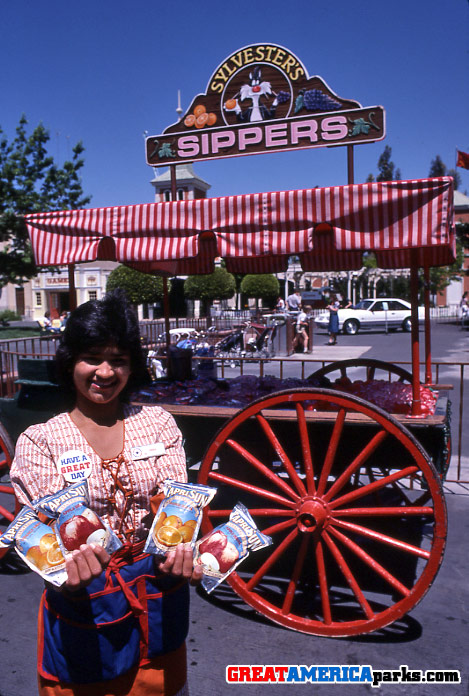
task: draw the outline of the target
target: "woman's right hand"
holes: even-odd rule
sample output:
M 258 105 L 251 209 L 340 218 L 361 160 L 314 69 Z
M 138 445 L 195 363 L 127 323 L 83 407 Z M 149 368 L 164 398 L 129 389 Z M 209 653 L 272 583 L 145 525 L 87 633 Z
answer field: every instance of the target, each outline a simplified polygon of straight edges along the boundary
M 95 578 L 99 576 L 109 563 L 110 559 L 110 555 L 103 547 L 98 544 L 82 544 L 78 550 L 73 551 L 71 555 L 65 559 L 66 569 L 68 577 L 64 587 L 69 591 L 74 592 L 82 589 L 92 582 Z

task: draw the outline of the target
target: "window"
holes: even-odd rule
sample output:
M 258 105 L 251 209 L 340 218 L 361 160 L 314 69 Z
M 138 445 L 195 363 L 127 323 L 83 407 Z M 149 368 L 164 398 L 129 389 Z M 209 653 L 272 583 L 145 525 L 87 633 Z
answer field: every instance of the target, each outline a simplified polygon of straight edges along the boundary
M 42 296 L 40 292 L 36 292 L 35 294 L 36 300 L 36 305 L 37 307 L 41 307 L 42 305 Z
M 166 202 L 170 202 L 171 200 L 171 191 L 168 190 L 164 192 L 164 199 Z
M 97 300 L 97 291 L 95 290 L 91 290 L 89 291 L 88 292 L 88 299 L 91 300 Z

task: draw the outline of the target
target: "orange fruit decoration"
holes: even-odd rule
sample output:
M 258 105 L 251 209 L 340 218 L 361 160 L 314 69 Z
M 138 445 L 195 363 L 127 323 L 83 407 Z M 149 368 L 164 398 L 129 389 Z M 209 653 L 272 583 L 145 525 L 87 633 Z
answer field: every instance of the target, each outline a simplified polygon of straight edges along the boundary
M 215 124 L 217 119 L 216 115 L 212 112 L 208 113 L 207 126 L 211 126 Z
M 53 547 L 58 546 L 58 541 L 57 543 L 56 535 L 51 533 L 47 533 L 42 536 L 39 542 L 39 547 L 42 554 L 47 554 L 48 550 Z
M 235 108 L 236 106 L 236 100 L 234 99 L 228 99 L 225 103 L 225 108 L 229 110 L 231 110 Z
M 200 104 L 195 107 L 193 112 L 196 118 L 201 115 L 205 113 L 206 113 L 206 109 L 204 105 Z
M 192 539 L 194 532 L 194 527 L 187 525 L 182 525 L 178 530 L 183 542 L 190 542 Z
M 157 532 L 157 538 L 160 542 L 166 546 L 173 546 L 177 545 L 182 542 L 182 537 L 178 529 L 170 526 L 163 525 Z
M 208 115 L 207 113 L 203 113 L 196 117 L 195 127 L 198 128 L 203 128 L 207 123 L 208 119 Z
M 64 562 L 64 558 L 59 547 L 58 542 L 56 542 L 56 545 L 51 547 L 48 551 L 46 555 L 47 564 L 50 566 L 58 565 Z
M 184 120 L 184 122 L 185 126 L 189 127 L 193 127 L 195 124 L 196 118 L 194 114 L 188 114 Z

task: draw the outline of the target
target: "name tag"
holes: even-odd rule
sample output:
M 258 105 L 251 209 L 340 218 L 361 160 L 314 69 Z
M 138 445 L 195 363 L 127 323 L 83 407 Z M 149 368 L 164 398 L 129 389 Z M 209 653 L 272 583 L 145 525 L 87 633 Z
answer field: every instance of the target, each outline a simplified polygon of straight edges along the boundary
M 58 473 L 68 482 L 73 483 L 81 481 L 88 478 L 91 474 L 92 470 L 91 462 L 88 457 L 84 452 L 77 450 L 71 450 L 60 455 L 57 465 Z
M 138 446 L 131 449 L 131 456 L 134 461 L 160 456 L 165 454 L 166 451 L 164 443 L 159 442 L 151 444 Z

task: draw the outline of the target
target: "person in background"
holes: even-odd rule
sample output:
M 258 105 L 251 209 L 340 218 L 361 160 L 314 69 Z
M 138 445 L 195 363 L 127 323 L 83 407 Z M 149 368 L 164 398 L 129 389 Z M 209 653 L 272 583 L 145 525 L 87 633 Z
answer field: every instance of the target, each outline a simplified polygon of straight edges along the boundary
M 303 347 L 303 352 L 306 353 L 308 352 L 309 335 L 308 332 L 309 327 L 308 314 L 312 308 L 308 306 L 302 307 L 300 304 L 300 311 L 297 316 L 296 327 L 296 333 L 293 342 L 293 349 L 295 350 L 301 340 Z
M 461 321 L 462 326 L 464 326 L 465 322 L 469 320 L 469 292 L 465 291 L 462 296 L 459 304 Z
M 275 308 L 277 312 L 283 312 L 285 308 L 285 303 L 282 297 L 279 296 L 276 304 L 276 308 Z
M 201 568 L 194 568 L 191 545 L 179 544 L 164 559 L 142 552 L 166 480 L 188 481 L 181 434 L 172 416 L 157 405 L 132 405 L 129 401 L 132 391 L 145 381 L 148 375 L 137 320 L 123 292 L 117 289 L 103 298 L 83 304 L 70 314 L 57 351 L 57 370 L 62 383 L 70 398 L 70 409 L 46 422 L 31 426 L 19 437 L 11 470 L 11 481 L 19 503 L 31 507 L 40 498 L 65 488 L 67 484 L 57 466 L 60 457 L 73 449 L 84 454 L 92 464 L 87 481 L 91 507 L 117 534 L 124 546 L 111 555 L 99 544 L 83 544 L 66 558 L 67 581 L 60 590 L 46 586 L 39 612 L 38 633 L 38 679 L 40 696 L 182 696 L 187 694 L 185 640 L 188 629 L 189 594 L 188 581 L 195 583 L 201 580 Z M 154 443 L 160 444 L 161 454 L 154 455 Z
M 287 297 L 287 305 L 288 311 L 292 312 L 296 312 L 300 310 L 301 302 L 301 295 L 299 291 L 296 291 Z
M 340 307 L 340 304 L 335 294 L 332 294 L 330 300 L 329 305 L 326 307 L 329 311 L 329 322 L 328 326 L 329 338 L 328 345 L 335 345 L 337 342 L 337 335 L 339 331 L 338 311 Z
M 349 308 L 353 306 L 352 303 L 348 298 L 344 298 L 342 301 L 341 305 L 341 309 L 345 309 Z

